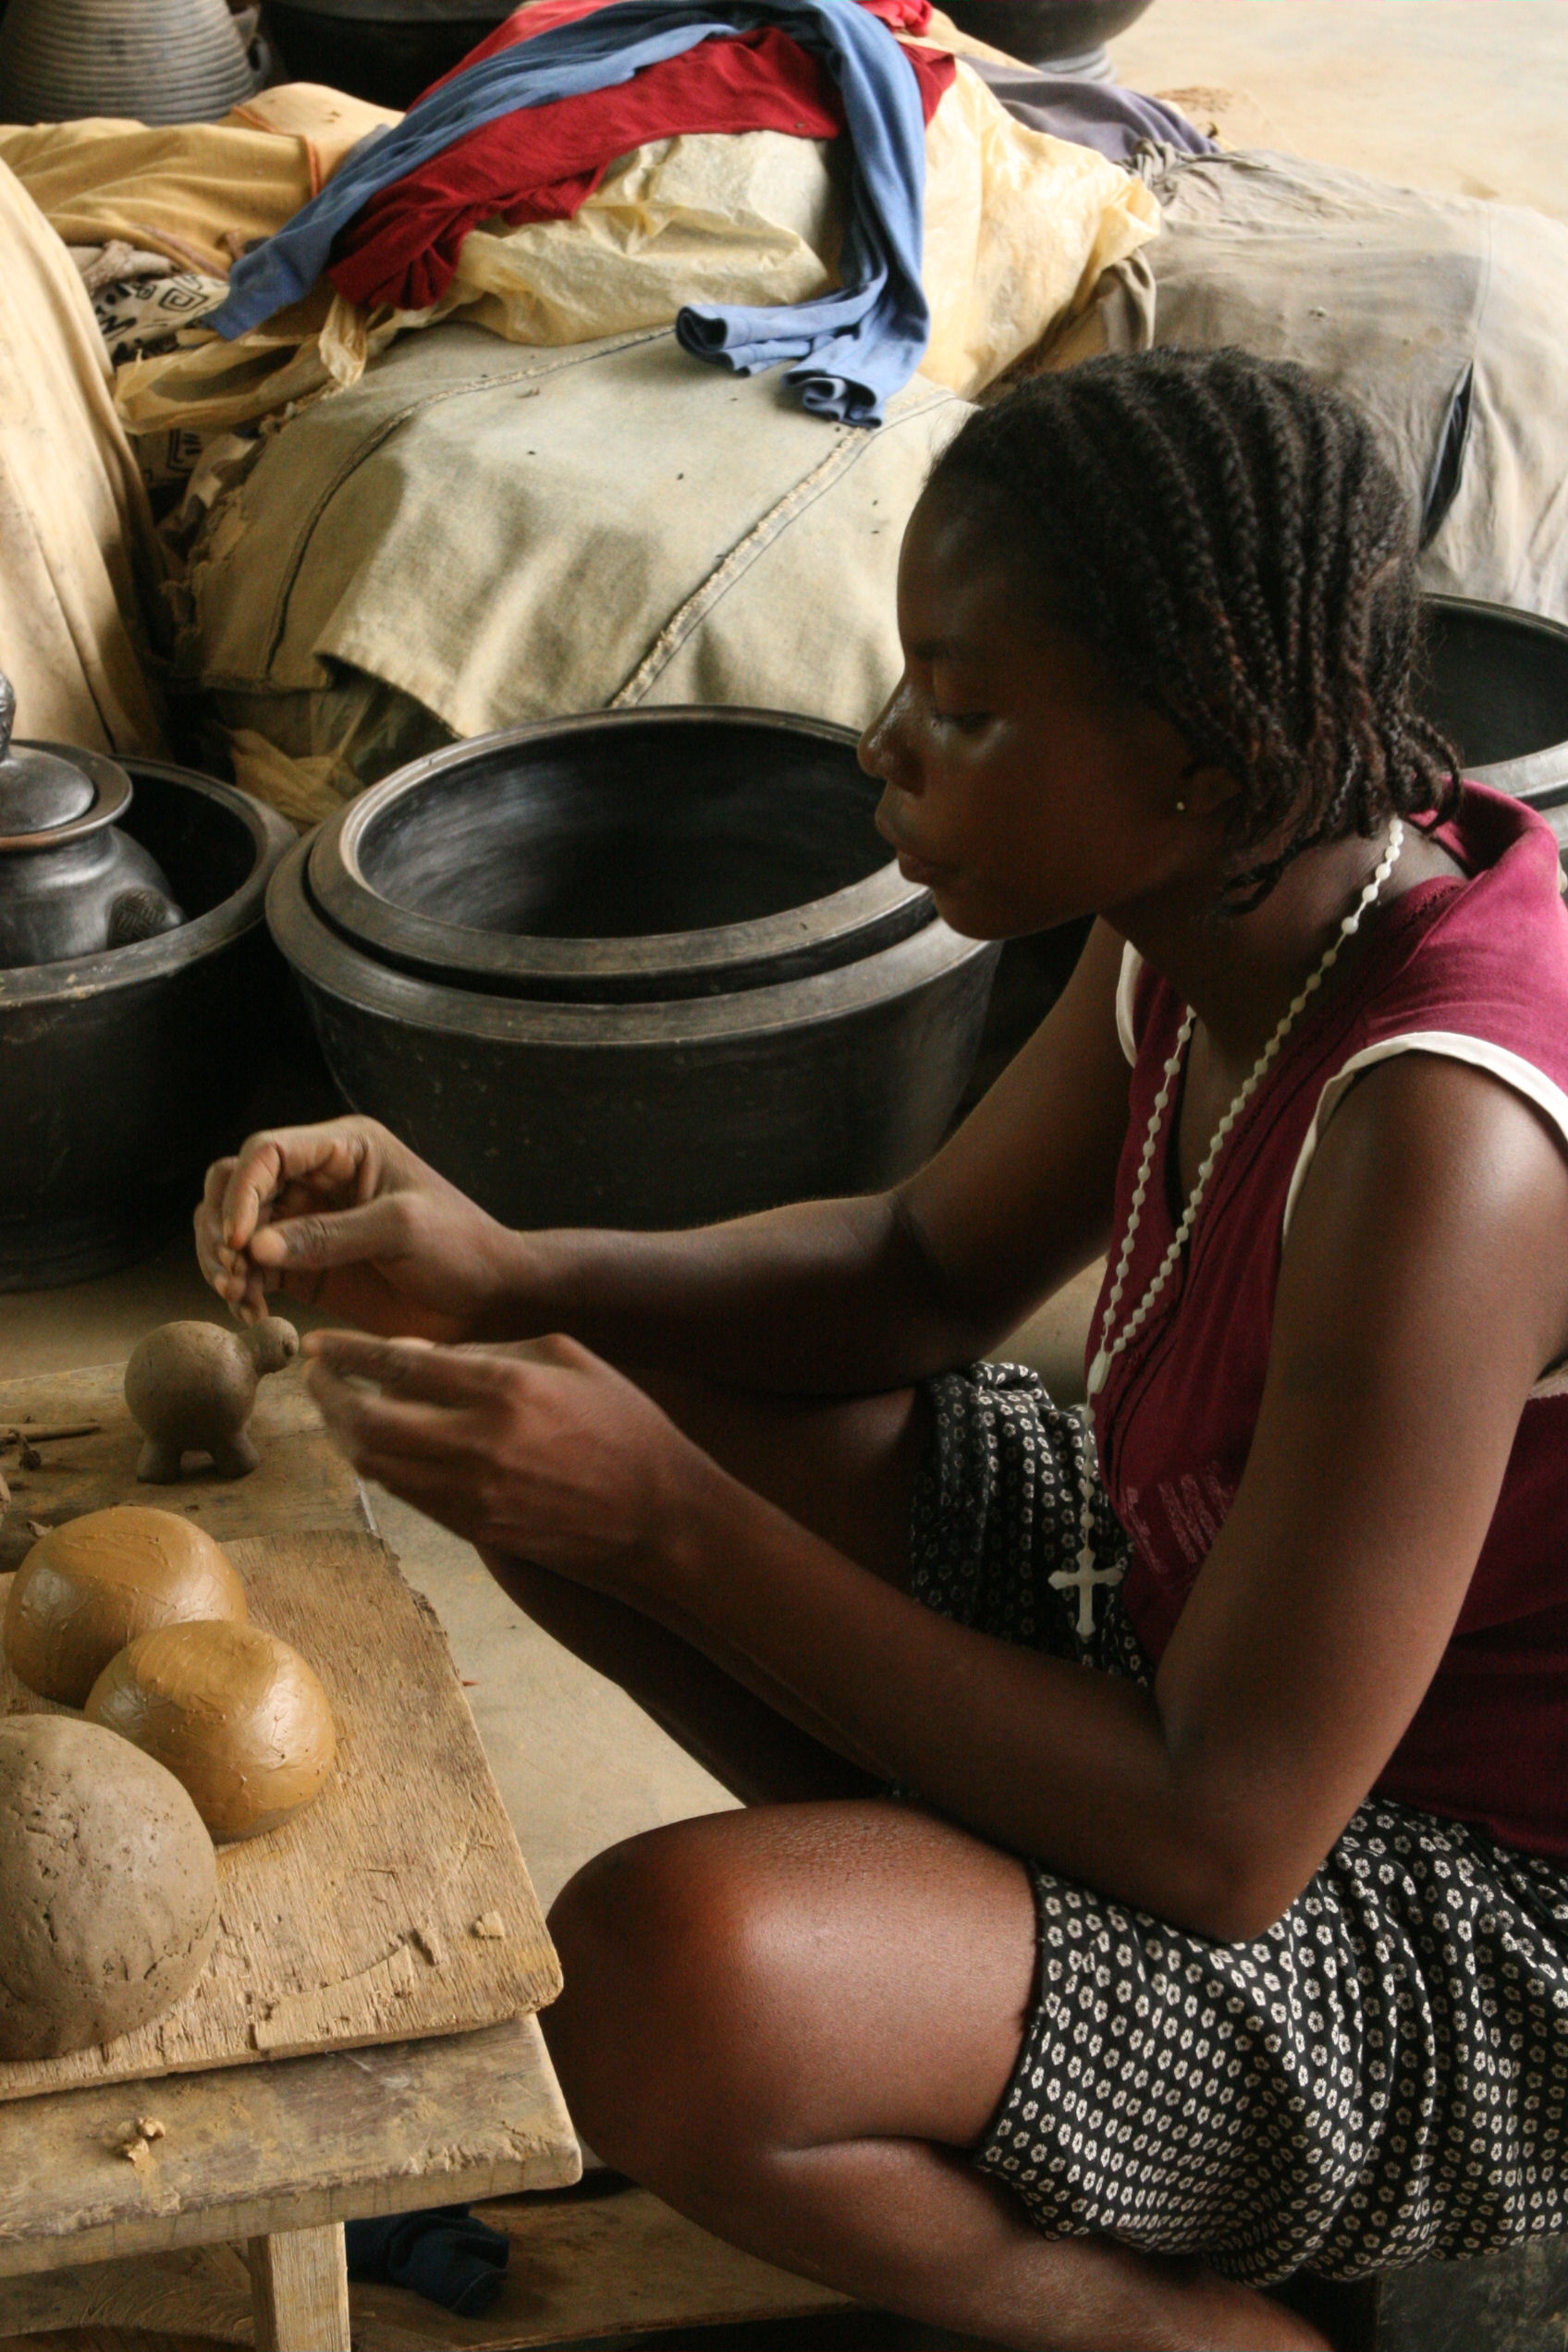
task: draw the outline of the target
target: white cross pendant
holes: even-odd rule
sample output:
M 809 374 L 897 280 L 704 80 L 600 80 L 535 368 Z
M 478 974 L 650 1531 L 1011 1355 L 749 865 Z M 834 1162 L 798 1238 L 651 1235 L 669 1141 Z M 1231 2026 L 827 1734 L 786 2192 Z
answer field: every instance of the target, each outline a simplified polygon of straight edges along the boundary
M 1052 1573 L 1048 1580 L 1053 1586 L 1064 1592 L 1076 1591 L 1078 1598 L 1077 1633 L 1084 1638 L 1091 1636 L 1095 1630 L 1093 1594 L 1096 1586 L 1115 1587 L 1121 1582 L 1124 1570 L 1121 1562 L 1110 1568 L 1100 1568 L 1096 1563 L 1092 1547 L 1086 1540 L 1078 1552 L 1076 1572 L 1061 1571 Z

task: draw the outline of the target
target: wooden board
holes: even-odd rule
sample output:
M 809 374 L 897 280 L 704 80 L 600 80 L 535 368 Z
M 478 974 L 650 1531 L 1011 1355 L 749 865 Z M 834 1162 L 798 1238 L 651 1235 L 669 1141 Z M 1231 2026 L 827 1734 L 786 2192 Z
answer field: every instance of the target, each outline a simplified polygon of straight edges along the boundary
M 663 2331 L 791 2318 L 853 2308 L 831 2289 L 787 2273 L 708 2235 L 641 2189 L 585 2200 L 533 2199 L 484 2206 L 479 2217 L 506 2232 L 511 2244 L 499 2302 L 481 2319 L 459 2318 L 405 2289 L 351 2282 L 349 2292 L 355 2352 L 503 2352 Z M 243 2345 L 255 2343 L 250 2274 L 242 2253 L 231 2247 L 212 2248 L 114 2261 L 0 2285 L 0 2343 L 67 2327 L 139 2330 Z
M 244 1582 L 255 1621 L 291 1642 L 318 1672 L 334 1708 L 339 1758 L 328 1786 L 313 1805 L 267 1836 L 218 1849 L 220 1933 L 209 1967 L 189 1995 L 159 2019 L 103 2047 L 48 2061 L 0 2063 L 0 2100 L 312 2051 L 448 2033 L 488 2025 L 547 2003 L 560 1989 L 560 1968 L 435 1612 L 404 1583 L 387 1549 L 367 1537 L 300 1534 L 230 1541 L 225 1548 Z M 0 1711 L 55 1711 L 26 1691 L 0 1661 Z
M 447 2202 L 557 2187 L 577 2179 L 581 2157 L 535 2018 L 528 2016 L 477 2033 L 276 2063 L 239 2073 L 190 2075 L 136 2089 L 104 2085 L 46 2102 L 0 2108 L 0 2337 L 31 2327 L 71 2324 L 31 2274 L 54 2273 L 61 2292 L 79 2280 L 80 2296 L 103 2299 L 121 2266 L 132 2289 L 148 2256 Z M 154 2116 L 165 2128 L 136 2167 L 120 2151 L 138 2114 Z
M 192 1475 L 174 1487 L 140 1485 L 134 1472 L 142 1439 L 123 1401 L 123 1363 L 76 1371 L 0 1380 L 0 1439 L 9 1429 L 102 1423 L 97 1435 L 47 1442 L 40 1448 L 43 1466 L 30 1472 L 19 1467 L 18 1448 L 0 1446 L 0 1469 L 14 1493 L 11 1508 L 0 1517 L 0 1571 L 15 1570 L 34 1539 L 29 1521 L 50 1526 L 93 1510 L 126 1502 L 145 1502 L 189 1514 L 221 1542 L 239 1536 L 301 1529 L 361 1530 L 368 1524 L 355 1475 L 331 1444 L 297 1366 L 263 1381 L 250 1427 L 262 1454 L 261 1465 L 245 1479 L 222 1481 L 192 1458 Z

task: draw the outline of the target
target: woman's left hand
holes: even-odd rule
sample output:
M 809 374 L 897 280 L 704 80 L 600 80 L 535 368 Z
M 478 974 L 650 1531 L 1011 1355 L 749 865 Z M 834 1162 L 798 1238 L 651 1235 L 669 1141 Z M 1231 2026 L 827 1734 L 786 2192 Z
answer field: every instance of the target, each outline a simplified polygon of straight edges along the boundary
M 385 1341 L 332 1329 L 308 1337 L 309 1385 L 337 1445 L 357 1470 L 480 1548 L 518 1556 L 631 1601 L 651 1593 L 682 1513 L 682 1496 L 698 1479 L 707 1461 L 634 1383 L 574 1341 L 557 1335 L 512 1350 L 438 1347 L 417 1340 Z

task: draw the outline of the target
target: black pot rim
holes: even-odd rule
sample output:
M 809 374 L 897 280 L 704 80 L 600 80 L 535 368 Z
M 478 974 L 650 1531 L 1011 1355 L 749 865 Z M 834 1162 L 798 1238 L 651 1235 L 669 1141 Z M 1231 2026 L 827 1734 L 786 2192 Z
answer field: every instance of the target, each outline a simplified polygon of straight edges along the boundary
M 1483 766 L 1463 762 L 1463 770 L 1467 778 L 1533 805 L 1546 807 L 1568 797 L 1568 739 L 1516 758 Z M 1451 594 L 1423 594 L 1422 609 L 1493 622 L 1520 635 L 1549 639 L 1560 645 L 1568 661 L 1568 625 L 1524 608 Z
M 352 946 L 434 982 L 522 998 L 651 1001 L 765 985 L 794 976 L 808 960 L 815 970 L 862 959 L 936 919 L 929 891 L 906 880 L 892 859 L 868 877 L 776 915 L 689 931 L 606 938 L 555 938 L 496 933 L 433 919 L 390 900 L 366 879 L 359 852 L 367 834 L 390 807 L 444 773 L 528 746 L 652 729 L 688 732 L 697 727 L 786 734 L 849 749 L 859 740 L 853 729 L 783 712 L 724 705 L 662 705 L 655 709 L 594 713 L 534 723 L 448 746 L 401 768 L 350 802 L 317 829 L 309 854 L 309 885 L 315 911 Z
M 975 958 L 999 956 L 999 942 L 964 938 L 935 916 L 917 930 L 862 960 L 806 976 L 716 995 L 688 996 L 650 1002 L 563 1001 L 506 996 L 450 986 L 379 963 L 339 936 L 313 904 L 308 882 L 309 841 L 300 841 L 279 861 L 267 888 L 265 914 L 275 943 L 307 992 L 334 998 L 357 1011 L 419 1030 L 472 1037 L 475 1043 L 568 1048 L 717 1047 L 761 1035 L 830 1022 L 932 985 Z
M 0 1013 L 20 1006 L 36 1009 L 56 999 L 77 1000 L 155 981 L 241 936 L 263 922 L 266 889 L 276 867 L 297 837 L 293 827 L 275 810 L 232 785 L 171 763 L 119 753 L 118 762 L 135 784 L 145 777 L 186 786 L 218 802 L 244 822 L 255 846 L 251 867 L 243 884 L 215 907 L 172 930 L 145 940 L 80 958 L 0 970 Z

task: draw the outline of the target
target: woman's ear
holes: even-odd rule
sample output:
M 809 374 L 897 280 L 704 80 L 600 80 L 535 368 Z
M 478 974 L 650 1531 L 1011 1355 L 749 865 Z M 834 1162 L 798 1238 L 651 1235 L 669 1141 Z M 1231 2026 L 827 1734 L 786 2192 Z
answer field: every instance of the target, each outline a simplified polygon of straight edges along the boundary
M 1218 765 L 1200 761 L 1194 758 L 1182 766 L 1179 780 L 1180 806 L 1188 816 L 1212 819 L 1238 797 L 1242 788 L 1237 778 L 1227 769 Z

